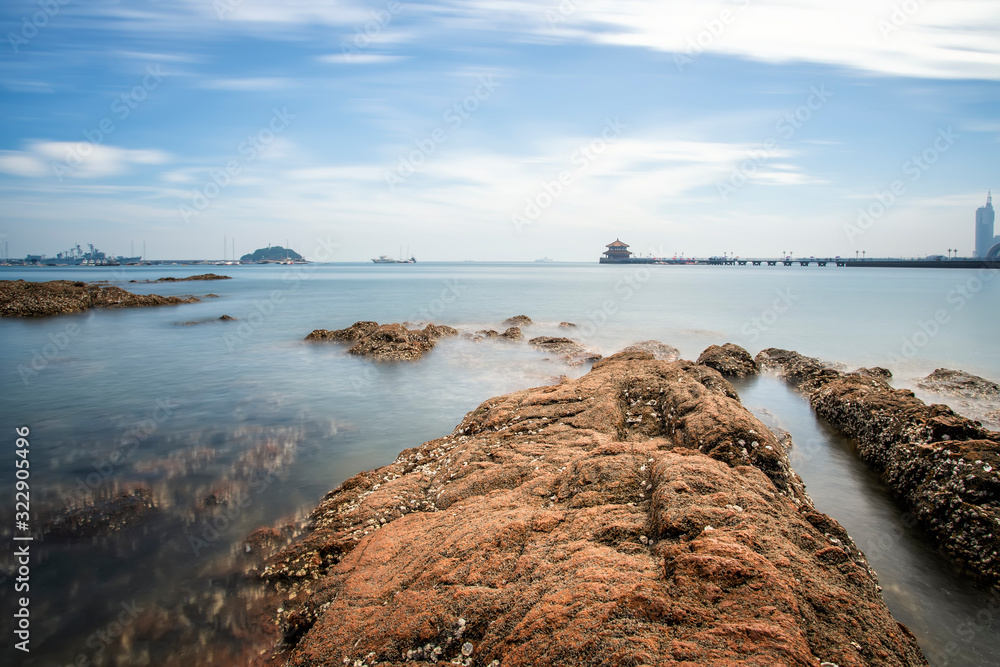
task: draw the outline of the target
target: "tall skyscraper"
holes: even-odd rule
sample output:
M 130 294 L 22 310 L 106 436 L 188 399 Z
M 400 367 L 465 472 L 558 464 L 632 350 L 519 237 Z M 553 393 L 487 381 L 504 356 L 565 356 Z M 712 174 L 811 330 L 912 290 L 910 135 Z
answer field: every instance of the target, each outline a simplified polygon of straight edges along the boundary
M 976 212 L 975 243 L 975 257 L 984 259 L 992 246 L 997 242 L 994 237 L 994 229 L 995 215 L 991 200 L 991 193 L 988 193 L 987 203 L 984 207 L 980 207 Z

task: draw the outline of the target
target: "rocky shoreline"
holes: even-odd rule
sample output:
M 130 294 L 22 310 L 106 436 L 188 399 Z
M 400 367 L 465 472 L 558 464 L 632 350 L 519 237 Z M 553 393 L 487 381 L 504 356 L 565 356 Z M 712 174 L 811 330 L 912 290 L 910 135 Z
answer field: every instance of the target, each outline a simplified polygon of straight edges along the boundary
M 758 353 L 756 360 L 761 368 L 774 371 L 809 397 L 811 406 L 819 416 L 853 440 L 862 459 L 872 466 L 909 509 L 914 523 L 924 529 L 940 549 L 963 571 L 991 586 L 1000 585 L 1000 432 L 986 430 L 979 422 L 960 416 L 945 405 L 923 403 L 910 390 L 894 389 L 888 384 L 891 374 L 885 368 L 865 369 L 849 373 L 833 369 L 818 360 L 790 351 L 771 348 Z
M 439 340 L 461 335 L 475 342 L 487 340 L 501 340 L 507 342 L 519 342 L 525 339 L 521 327 L 535 324 L 527 316 L 519 315 L 502 322 L 507 328 L 503 333 L 490 329 L 464 333 L 450 326 L 431 324 L 426 324 L 423 329 L 409 327 L 421 326 L 407 322 L 381 325 L 373 321 L 359 321 L 347 328 L 336 330 L 316 329 L 306 336 L 305 341 L 331 341 L 350 344 L 349 354 L 369 357 L 381 361 L 415 361 L 434 348 Z M 559 360 L 571 366 L 579 366 L 602 359 L 601 354 L 576 340 L 563 337 L 540 336 L 527 340 L 529 345 L 538 350 L 556 355 Z M 563 322 L 560 327 L 570 324 Z
M 388 665 L 449 663 L 514 667 L 522 665 L 927 665 L 911 633 L 892 618 L 881 598 L 875 574 L 841 525 L 815 508 L 789 464 L 783 443 L 740 404 L 735 389 L 717 370 L 690 362 L 657 360 L 651 351 L 635 350 L 602 359 L 584 377 L 491 399 L 466 416 L 451 434 L 402 452 L 392 464 L 356 475 L 331 492 L 313 512 L 302 538 L 266 558 L 252 572 L 272 590 L 281 640 L 264 662 L 271 665 Z M 737 367 L 745 369 L 744 356 L 728 351 Z
M 0 281 L 0 317 L 37 317 L 80 312 L 93 308 L 124 308 L 195 303 L 201 301 L 195 297 L 166 297 L 154 294 L 138 295 L 114 286 L 92 284 L 79 281 L 60 280 L 43 282 L 30 282 L 22 280 Z

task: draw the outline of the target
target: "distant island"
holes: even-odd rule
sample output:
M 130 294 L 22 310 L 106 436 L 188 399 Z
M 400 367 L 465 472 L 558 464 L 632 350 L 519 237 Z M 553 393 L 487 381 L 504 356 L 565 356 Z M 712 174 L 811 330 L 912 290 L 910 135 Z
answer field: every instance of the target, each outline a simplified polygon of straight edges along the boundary
M 301 261 L 305 259 L 293 250 L 277 245 L 255 250 L 252 254 L 243 255 L 240 259 L 241 262 L 282 261 L 287 259 L 290 260 Z

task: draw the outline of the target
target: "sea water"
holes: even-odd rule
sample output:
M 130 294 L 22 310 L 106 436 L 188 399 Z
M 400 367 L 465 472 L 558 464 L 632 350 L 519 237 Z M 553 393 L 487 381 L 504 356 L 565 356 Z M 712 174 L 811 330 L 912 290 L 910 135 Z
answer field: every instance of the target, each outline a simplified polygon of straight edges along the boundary
M 202 266 L 3 268 L 0 279 L 109 281 L 133 292 L 199 296 L 201 303 L 0 321 L 0 370 L 4 384 L 0 421 L 12 453 L 16 427 L 30 426 L 32 532 L 67 503 L 79 503 L 96 494 L 148 488 L 158 507 L 135 529 L 78 540 L 37 539 L 31 546 L 31 653 L 13 655 L 18 664 L 99 664 L 113 659 L 162 665 L 168 656 L 193 664 L 238 664 L 254 646 L 248 614 L 230 604 L 239 585 L 229 573 L 242 557 L 243 539 L 255 529 L 302 518 L 327 493 L 352 474 L 391 462 L 401 450 L 449 433 L 467 412 L 489 397 L 586 373 L 523 344 L 447 339 L 417 363 L 384 364 L 350 356 L 340 344 L 303 341 L 313 328 L 343 328 L 359 320 L 448 324 L 464 331 L 503 330 L 503 319 L 525 313 L 536 322 L 524 334 L 571 336 L 607 355 L 635 341 L 656 339 L 673 345 L 692 360 L 708 345 L 735 342 L 752 352 L 778 346 L 852 367 L 881 365 L 893 371 L 895 386 L 907 387 L 940 366 L 1000 380 L 997 274 L 972 270 L 554 264 L 421 263 L 409 265 L 333 264 L 209 267 Z M 842 439 L 813 418 L 804 400 L 771 378 L 739 384 L 747 406 L 794 434 L 793 463 L 820 509 L 840 521 L 870 556 L 893 614 L 912 629 L 934 665 L 995 665 L 997 604 L 927 547 L 921 535 L 900 524 L 903 510 Z M 10 542 L 13 530 L 14 457 L 0 487 L 9 502 L 0 507 L 0 538 Z M 920 396 L 980 417 L 996 407 L 917 391 Z M 194 275 L 212 269 L 233 280 L 168 283 L 128 282 Z M 3 561 L 4 587 L 13 590 L 14 561 L 8 551 Z M 4 594 L 4 615 L 12 617 L 15 594 Z

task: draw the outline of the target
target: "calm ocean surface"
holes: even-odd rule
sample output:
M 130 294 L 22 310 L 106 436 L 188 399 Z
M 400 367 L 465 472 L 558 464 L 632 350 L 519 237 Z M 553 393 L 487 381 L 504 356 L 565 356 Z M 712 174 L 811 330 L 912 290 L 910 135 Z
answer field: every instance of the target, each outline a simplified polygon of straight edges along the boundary
M 196 304 L 0 322 L 0 367 L 4 384 L 0 423 L 8 438 L 9 471 L 1 477 L 0 536 L 10 544 L 13 524 L 13 428 L 30 426 L 32 520 L 37 526 L 66 503 L 113 489 L 148 488 L 159 507 L 143 525 L 110 538 L 32 542 L 31 654 L 12 653 L 5 664 L 241 664 L 253 649 L 246 609 L 233 602 L 236 579 L 226 574 L 240 557 L 242 539 L 254 529 L 301 517 L 344 478 L 391 461 L 400 450 L 448 433 L 468 411 L 492 396 L 587 372 L 551 361 L 524 345 L 447 340 L 416 364 L 378 364 L 348 356 L 339 344 L 307 344 L 301 339 L 315 328 L 343 328 L 358 320 L 433 322 L 468 330 L 499 329 L 507 317 L 526 313 L 537 322 L 526 335 L 571 335 L 609 354 L 630 343 L 653 338 L 674 345 L 691 360 L 710 344 L 737 342 L 754 354 L 767 347 L 785 347 L 851 367 L 881 365 L 893 371 L 895 386 L 906 387 L 938 367 L 958 368 L 997 381 L 1000 377 L 1000 281 L 974 271 L 797 267 L 602 266 L 595 264 L 424 263 L 413 265 L 340 264 L 299 266 L 153 267 L 0 269 L 0 279 L 111 281 L 133 292 L 217 297 Z M 791 460 L 820 509 L 842 522 L 874 564 L 890 608 L 915 633 L 933 665 L 995 665 L 1000 654 L 1000 602 L 958 575 L 899 520 L 903 512 L 874 475 L 854 457 L 848 442 L 814 419 L 806 401 L 770 377 L 738 384 L 744 403 L 767 423 L 790 430 L 796 443 Z M 234 277 L 229 281 L 135 284 L 127 281 L 194 275 L 209 270 Z M 13 613 L 13 559 L 8 548 L 2 556 L 4 617 Z M 917 392 L 923 399 L 946 403 L 976 418 L 995 408 Z M 575 322 L 578 329 L 559 329 L 559 321 Z M 224 314 L 239 318 L 237 322 L 217 321 Z

